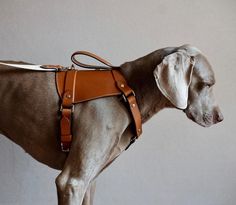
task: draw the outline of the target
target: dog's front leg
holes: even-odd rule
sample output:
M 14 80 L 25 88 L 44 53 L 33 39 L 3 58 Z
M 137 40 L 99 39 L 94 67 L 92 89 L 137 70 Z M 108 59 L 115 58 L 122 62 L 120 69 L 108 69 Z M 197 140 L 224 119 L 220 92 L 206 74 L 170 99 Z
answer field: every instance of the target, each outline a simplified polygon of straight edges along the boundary
M 69 154 L 65 165 L 62 171 L 56 179 L 57 190 L 58 196 L 58 205 L 92 205 L 90 202 L 90 190 L 91 182 L 98 172 L 99 168 L 103 163 L 98 162 L 94 163 L 92 158 L 88 157 L 87 158 L 88 154 L 81 150 L 81 147 L 76 147 L 72 148 Z
M 57 181 L 58 199 L 58 203 L 59 205 L 70 204 L 78 204 L 80 203 L 80 199 L 83 198 L 82 205 L 93 205 L 94 193 L 95 195 L 96 182 L 94 181 L 91 182 L 88 187 L 84 195 L 84 197 L 82 197 L 83 193 L 83 186 L 78 186 L 76 190 L 76 186 L 73 186 L 73 183 L 72 185 L 67 187 L 67 190 L 62 191 L 61 186 L 63 184 L 60 184 L 62 179 L 58 177 L 56 183 Z M 72 195 L 70 196 L 65 196 L 67 195 Z M 67 199 L 70 197 L 71 197 L 71 199 Z M 71 192 L 72 190 L 72 193 L 68 193 Z M 73 197 L 71 196 L 74 195 Z
M 89 186 L 84 196 L 83 202 L 82 205 L 93 205 L 94 193 L 95 195 L 96 182 L 94 181 L 92 181 Z
M 76 106 L 73 121 L 73 141 L 71 149 L 63 169 L 62 171 L 56 180 L 58 195 L 59 205 L 82 205 L 85 196 L 85 204 L 87 196 L 85 194 L 88 189 L 90 184 L 109 160 L 111 155 L 118 145 L 122 134 L 130 122 L 129 115 L 124 107 L 116 100 L 110 98 L 108 99 L 102 99 L 81 104 Z

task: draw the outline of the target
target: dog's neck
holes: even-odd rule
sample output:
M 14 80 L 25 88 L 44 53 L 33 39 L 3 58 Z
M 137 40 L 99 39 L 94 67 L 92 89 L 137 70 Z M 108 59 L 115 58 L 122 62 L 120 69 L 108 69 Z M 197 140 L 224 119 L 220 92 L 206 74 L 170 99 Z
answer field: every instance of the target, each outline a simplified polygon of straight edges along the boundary
M 149 119 L 155 114 L 164 108 L 169 107 L 173 107 L 171 103 L 164 97 L 158 88 L 156 84 L 153 72 L 157 65 L 160 64 L 164 56 L 169 54 L 173 52 L 175 48 L 171 48 L 163 50 L 165 49 L 158 50 L 143 57 L 131 62 L 124 63 L 121 67 L 121 71 L 125 77 L 129 85 L 135 92 L 137 101 L 141 114 L 142 119 L 142 123 L 146 122 Z

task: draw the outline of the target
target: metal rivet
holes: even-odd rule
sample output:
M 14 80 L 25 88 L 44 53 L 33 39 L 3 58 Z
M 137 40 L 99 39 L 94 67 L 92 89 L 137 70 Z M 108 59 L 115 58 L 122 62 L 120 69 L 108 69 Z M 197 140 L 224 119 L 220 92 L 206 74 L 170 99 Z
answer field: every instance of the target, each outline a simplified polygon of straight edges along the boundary
M 138 129 L 138 132 L 141 132 L 141 129 Z
M 132 107 L 134 108 L 136 106 L 133 102 Z
M 123 88 L 126 86 L 123 84 L 119 85 Z
M 66 95 L 67 98 L 71 98 L 71 95 L 69 94 Z

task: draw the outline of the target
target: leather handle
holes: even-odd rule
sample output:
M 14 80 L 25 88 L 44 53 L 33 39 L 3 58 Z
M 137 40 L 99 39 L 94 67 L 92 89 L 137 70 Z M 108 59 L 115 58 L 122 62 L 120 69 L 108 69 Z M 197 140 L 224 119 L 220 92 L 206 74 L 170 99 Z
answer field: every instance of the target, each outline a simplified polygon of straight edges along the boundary
M 104 59 L 94 54 L 87 51 L 77 51 L 73 53 L 71 57 L 71 61 L 75 64 L 81 67 L 89 69 L 111 69 L 116 68 L 118 67 L 114 66 L 110 63 Z M 87 64 L 81 63 L 80 61 L 76 60 L 76 56 L 82 55 L 87 56 L 93 58 L 107 66 L 99 66 Z

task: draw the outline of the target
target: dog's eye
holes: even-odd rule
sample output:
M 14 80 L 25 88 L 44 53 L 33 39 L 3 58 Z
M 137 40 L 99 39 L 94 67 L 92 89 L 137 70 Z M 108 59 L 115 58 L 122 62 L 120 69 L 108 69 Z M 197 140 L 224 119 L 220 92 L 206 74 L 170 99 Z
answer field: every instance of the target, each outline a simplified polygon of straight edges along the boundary
M 203 83 L 197 83 L 196 87 L 198 91 L 199 90 L 202 90 L 205 86 L 205 84 Z
M 209 87 L 209 88 L 213 86 L 215 84 L 213 83 L 204 83 L 205 85 L 205 87 Z
M 205 88 L 210 88 L 212 85 L 209 83 L 202 82 L 197 84 L 197 89 L 200 90 L 204 89 Z

